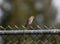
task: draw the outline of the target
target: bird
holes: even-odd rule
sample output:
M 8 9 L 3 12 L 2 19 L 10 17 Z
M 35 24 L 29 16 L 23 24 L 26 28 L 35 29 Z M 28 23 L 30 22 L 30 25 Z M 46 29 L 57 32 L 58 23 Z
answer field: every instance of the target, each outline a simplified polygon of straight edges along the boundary
M 31 25 L 34 19 L 34 16 L 30 16 L 27 21 L 25 25 L 25 27 L 27 27 Z

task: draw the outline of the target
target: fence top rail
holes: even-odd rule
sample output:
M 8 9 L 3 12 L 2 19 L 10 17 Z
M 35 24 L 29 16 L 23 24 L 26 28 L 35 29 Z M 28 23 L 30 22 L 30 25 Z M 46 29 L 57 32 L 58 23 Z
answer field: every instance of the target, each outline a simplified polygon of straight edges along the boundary
M 60 29 L 50 29 L 46 30 L 0 30 L 0 35 L 13 35 L 18 34 L 16 35 L 21 34 L 19 35 L 24 34 L 29 34 L 27 35 L 32 34 L 30 35 L 35 34 L 60 34 Z

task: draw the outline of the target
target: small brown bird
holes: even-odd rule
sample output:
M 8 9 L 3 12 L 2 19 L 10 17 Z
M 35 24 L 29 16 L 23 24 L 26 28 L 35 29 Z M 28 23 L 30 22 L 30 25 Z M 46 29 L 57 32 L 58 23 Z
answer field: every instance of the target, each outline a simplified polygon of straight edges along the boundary
M 34 16 L 30 16 L 32 17 L 28 17 L 30 18 L 28 19 L 26 25 L 25 23 L 25 27 L 30 26 L 32 23 L 34 19 Z

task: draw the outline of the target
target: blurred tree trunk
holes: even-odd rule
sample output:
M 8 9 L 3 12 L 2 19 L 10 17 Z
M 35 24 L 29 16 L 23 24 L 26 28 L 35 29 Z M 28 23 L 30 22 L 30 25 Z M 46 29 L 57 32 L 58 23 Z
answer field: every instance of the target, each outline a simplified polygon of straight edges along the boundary
M 39 12 L 37 12 L 34 8 L 34 2 L 30 0 L 14 0 L 13 2 L 12 15 L 11 14 L 12 18 L 11 16 L 11 22 L 7 24 L 14 25 L 19 25 L 17 26 L 25 25 L 26 22 L 28 18 L 32 15 L 36 17 L 37 16 Z M 50 4 L 49 6 L 50 2 L 48 3 L 47 4 L 45 0 L 45 3 L 43 0 L 42 2 L 44 5 L 44 10 L 42 10 L 44 14 L 44 18 L 45 22 L 44 21 L 45 25 L 49 25 L 50 17 L 49 8 L 50 10 Z M 36 19 L 32 25 L 36 26 L 34 25 L 38 23 L 36 21 L 35 23 Z M 41 12 L 41 11 L 40 10 L 40 12 Z

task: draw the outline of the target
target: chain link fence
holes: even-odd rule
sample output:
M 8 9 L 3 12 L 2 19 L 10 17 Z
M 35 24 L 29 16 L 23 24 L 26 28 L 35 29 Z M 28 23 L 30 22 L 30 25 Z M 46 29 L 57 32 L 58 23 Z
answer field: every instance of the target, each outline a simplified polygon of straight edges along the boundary
M 44 29 L 44 30 L 40 28 L 42 27 L 37 26 L 37 30 L 21 30 L 21 29 L 25 28 L 23 29 L 28 29 L 26 28 L 23 26 L 22 25 L 23 28 L 19 29 L 19 27 L 15 25 L 14 27 L 8 26 L 9 29 L 7 30 L 6 31 L 7 28 L 2 27 L 4 26 L 0 26 L 1 29 L 6 29 L 4 30 L 0 30 L 0 44 L 60 44 L 59 40 L 60 42 L 60 35 L 59 37 L 60 31 L 59 29 Z M 11 30 L 11 29 L 15 29 L 16 27 L 16 30 Z M 34 28 L 32 27 L 30 27 L 30 29 Z M 45 26 L 46 28 L 48 27 L 46 26 Z
M 53 25 L 49 27 L 49 26 L 44 25 L 42 22 L 44 18 L 43 18 L 43 16 L 40 17 L 40 15 L 37 14 L 41 13 L 43 11 L 43 13 L 46 13 L 44 12 L 46 10 L 44 9 L 45 5 L 46 5 L 47 8 L 48 8 L 48 6 L 50 4 L 51 1 L 49 0 L 49 1 L 48 0 L 44 2 L 44 1 L 43 2 L 41 1 L 41 2 L 39 0 L 35 0 L 34 3 L 35 4 L 34 7 L 30 7 L 30 6 L 33 6 L 33 4 L 32 4 L 28 1 L 27 2 L 24 2 L 25 0 L 24 0 L 23 1 L 21 0 L 21 2 L 19 2 L 19 0 L 18 1 L 16 0 L 12 3 L 12 0 L 7 0 L 5 1 L 5 0 L 0 0 L 0 24 L 5 25 L 6 24 L 6 21 L 5 20 L 7 20 L 9 22 L 9 20 L 6 19 L 11 19 L 6 17 L 10 17 L 8 15 L 12 14 L 10 12 L 13 7 L 12 7 L 13 5 L 18 7 L 14 7 L 14 9 L 17 9 L 13 11 L 17 13 L 18 15 L 16 17 L 21 15 L 19 14 L 27 16 L 28 12 L 29 14 L 31 13 L 35 15 L 35 13 L 34 12 L 36 12 L 36 15 L 38 15 L 37 17 L 39 18 L 36 18 L 39 24 L 41 19 L 41 23 L 43 24 L 43 26 L 42 25 L 37 25 L 35 27 L 33 27 L 29 25 L 29 26 L 27 26 L 27 28 L 25 26 L 22 25 L 21 27 L 20 26 L 17 26 L 16 25 L 12 27 L 9 25 L 4 27 L 3 26 L 0 26 L 0 44 L 60 44 L 60 35 L 59 34 L 60 34 L 60 30 L 55 28 L 60 28 L 60 24 L 58 24 L 58 26 Z M 46 11 L 47 12 L 47 15 L 49 13 L 48 10 L 50 10 L 50 9 L 48 9 Z M 23 18 L 17 18 L 17 19 L 19 19 L 19 20 Z M 20 11 L 24 11 L 22 13 Z M 30 11 L 34 11 L 34 12 L 30 12 Z M 48 20 L 48 16 L 47 16 L 47 20 Z M 14 15 L 11 16 L 15 17 Z M 28 9 L 30 7 L 31 9 Z M 45 4 L 46 2 L 47 4 Z M 33 8 L 35 8 L 34 10 Z M 33 10 L 31 10 L 32 8 Z M 18 23 L 19 25 L 20 23 Z M 25 3 L 27 3 L 25 4 Z M 42 3 L 40 4 L 40 3 Z M 21 5 L 23 5 L 21 6 Z M 27 5 L 29 5 L 27 6 Z M 37 6 L 35 7 L 35 6 Z M 27 7 L 25 8 L 25 7 Z M 20 9 L 22 9 L 20 10 Z M 35 10 L 37 10 L 35 11 Z M 41 11 L 41 10 L 43 10 Z M 25 12 L 25 11 L 27 11 Z M 14 13 L 14 14 L 16 14 Z M 23 14 L 23 13 L 25 13 Z M 54 13 L 54 14 L 56 14 Z M 54 15 L 52 14 L 54 16 Z M 15 19 L 13 18 L 13 19 Z M 22 22 L 24 22 L 22 21 Z M 49 1 L 50 1 L 50 2 Z M 47 2 L 48 2 L 48 3 Z M 20 4 L 20 5 L 19 5 Z M 29 7 L 28 6 L 29 6 Z M 50 6 L 49 6 L 50 7 Z M 24 7 L 24 8 L 23 7 Z M 18 9 L 19 9 L 19 10 Z M 16 11 L 17 10 L 17 11 Z M 3 13 L 4 13 L 4 14 Z M 24 17 L 24 16 L 23 16 Z M 42 18 L 41 18 L 42 17 Z M 24 20 L 24 19 L 23 19 Z M 14 20 L 13 21 L 14 21 Z M 17 20 L 18 21 L 18 20 Z

